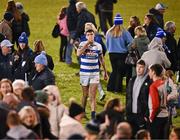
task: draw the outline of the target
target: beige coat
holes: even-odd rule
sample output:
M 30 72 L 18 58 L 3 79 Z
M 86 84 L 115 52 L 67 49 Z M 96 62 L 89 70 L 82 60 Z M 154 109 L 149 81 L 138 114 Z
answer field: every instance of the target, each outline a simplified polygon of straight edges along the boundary
M 52 134 L 58 137 L 60 137 L 60 127 L 61 119 L 64 113 L 66 113 L 67 115 L 68 111 L 67 108 L 62 104 L 61 104 L 57 106 L 49 105 L 48 104 L 48 109 L 49 107 L 50 113 L 49 122 L 51 126 L 51 130 Z
M 86 130 L 85 129 L 80 122 L 77 121 L 69 116 L 65 114 L 64 114 L 61 120 L 60 127 L 61 127 L 60 134 L 60 139 L 69 139 L 67 138 L 74 134 L 79 134 L 83 136 L 87 135 L 86 134 Z
M 2 20 L 2 22 L 0 24 L 0 33 L 1 33 L 11 42 L 12 42 L 12 38 L 13 38 L 12 34 L 12 30 L 9 24 L 6 20 Z

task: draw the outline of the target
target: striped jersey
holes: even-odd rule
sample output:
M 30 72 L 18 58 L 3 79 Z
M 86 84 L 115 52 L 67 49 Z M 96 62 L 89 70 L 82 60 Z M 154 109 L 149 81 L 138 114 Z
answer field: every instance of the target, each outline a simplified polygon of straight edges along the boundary
M 100 44 L 96 42 L 93 42 L 93 44 L 90 44 L 83 54 L 81 54 L 80 59 L 80 75 L 99 75 L 99 57 L 102 53 L 102 48 Z M 88 41 L 84 41 L 80 43 L 79 48 L 79 49 L 83 47 L 87 42 Z

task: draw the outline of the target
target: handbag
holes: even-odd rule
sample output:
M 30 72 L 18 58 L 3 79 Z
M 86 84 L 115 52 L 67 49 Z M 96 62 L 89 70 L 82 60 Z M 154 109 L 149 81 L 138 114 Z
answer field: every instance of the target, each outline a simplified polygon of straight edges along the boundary
M 60 25 L 56 24 L 53 29 L 52 32 L 52 37 L 56 38 L 60 35 L 60 31 L 59 26 Z
M 127 56 L 125 60 L 125 64 L 131 65 L 135 66 L 137 62 L 140 58 L 140 56 L 138 50 L 135 48 L 131 48 L 129 51 Z

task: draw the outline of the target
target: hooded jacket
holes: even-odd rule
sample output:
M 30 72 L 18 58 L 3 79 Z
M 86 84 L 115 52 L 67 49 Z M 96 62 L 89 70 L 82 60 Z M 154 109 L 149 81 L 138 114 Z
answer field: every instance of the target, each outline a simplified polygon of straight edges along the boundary
M 148 46 L 149 51 L 144 52 L 144 53 L 141 58 L 141 59 L 145 61 L 145 63 L 149 66 L 155 64 L 159 64 L 166 68 L 168 68 L 172 65 L 171 64 L 164 51 L 162 41 L 160 38 L 155 37 L 150 43 Z
M 86 132 L 84 128 L 81 123 L 76 120 L 65 114 L 64 114 L 61 120 L 60 127 L 61 127 L 60 132 L 60 139 L 66 139 L 72 135 L 75 134 L 80 134 L 84 136 L 85 136 Z
M 163 14 L 162 14 L 157 10 L 154 8 L 153 8 L 149 10 L 149 14 L 150 13 L 154 15 L 155 22 L 157 25 L 158 26 L 163 29 L 164 27 L 164 23 Z
M 7 133 L 5 138 L 3 139 L 35 139 L 33 140 L 37 139 L 38 139 L 38 138 L 35 133 L 34 133 L 30 130 L 26 128 L 26 127 L 22 125 L 17 125 L 19 126 L 16 126 L 10 129 Z
M 67 12 L 67 24 L 69 32 L 74 31 L 76 30 L 77 20 L 78 12 L 77 14 L 75 3 L 76 5 L 77 0 L 69 0 L 69 4 Z
M 142 116 L 147 116 L 148 114 L 148 99 L 149 91 L 149 87 L 151 83 L 151 81 L 149 77 L 150 76 L 147 76 L 143 83 L 142 83 L 137 100 L 137 114 L 140 114 Z M 133 89 L 134 83 L 136 79 L 136 76 L 135 76 L 131 78 L 128 84 L 127 90 L 126 93 L 126 106 L 127 116 L 131 114 L 132 113 L 132 109 L 133 95 Z

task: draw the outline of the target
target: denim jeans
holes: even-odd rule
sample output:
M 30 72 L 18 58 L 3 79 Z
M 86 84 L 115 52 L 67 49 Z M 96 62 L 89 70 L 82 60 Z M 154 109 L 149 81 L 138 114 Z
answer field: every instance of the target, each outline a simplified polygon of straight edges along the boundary
M 73 45 L 70 41 L 75 34 L 75 31 L 71 31 L 70 34 L 69 39 L 68 37 L 68 42 L 66 50 L 66 59 L 65 60 L 67 64 L 71 64 L 72 62 L 72 55 L 73 49 Z

